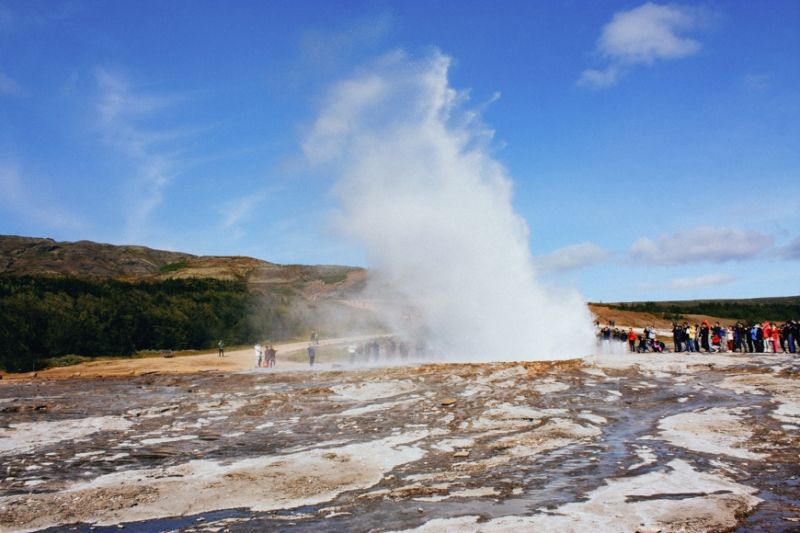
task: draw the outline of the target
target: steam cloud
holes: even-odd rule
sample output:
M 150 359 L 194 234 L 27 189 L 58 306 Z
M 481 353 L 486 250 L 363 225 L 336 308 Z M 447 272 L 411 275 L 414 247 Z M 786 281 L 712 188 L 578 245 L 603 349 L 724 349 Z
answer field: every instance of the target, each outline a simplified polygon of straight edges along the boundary
M 394 330 L 408 338 L 421 335 L 450 361 L 550 360 L 586 356 L 592 349 L 594 338 L 589 310 L 578 294 L 537 284 L 528 242 L 528 225 L 511 207 L 512 184 L 503 167 L 490 156 L 488 145 L 493 133 L 482 124 L 478 113 L 465 109 L 466 93 L 453 90 L 448 83 L 449 58 L 438 52 L 416 61 L 397 51 L 332 87 L 302 149 L 313 163 L 333 169 L 338 180 L 333 190 L 343 206 L 338 223 L 344 234 L 362 246 L 375 273 L 370 286 L 374 300 L 383 302 Z

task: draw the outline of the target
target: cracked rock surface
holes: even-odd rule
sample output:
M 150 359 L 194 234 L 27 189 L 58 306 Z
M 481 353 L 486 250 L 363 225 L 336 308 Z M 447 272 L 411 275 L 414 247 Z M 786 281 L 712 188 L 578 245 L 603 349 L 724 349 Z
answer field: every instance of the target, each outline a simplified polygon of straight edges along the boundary
M 402 366 L 244 372 L 11 381 L 0 383 L 0 531 L 116 531 L 119 526 L 136 531 L 539 531 L 543 532 L 696 531 L 796 531 L 800 523 L 800 395 L 798 361 L 779 354 L 728 355 L 646 354 L 554 362 L 465 364 L 414 364 Z

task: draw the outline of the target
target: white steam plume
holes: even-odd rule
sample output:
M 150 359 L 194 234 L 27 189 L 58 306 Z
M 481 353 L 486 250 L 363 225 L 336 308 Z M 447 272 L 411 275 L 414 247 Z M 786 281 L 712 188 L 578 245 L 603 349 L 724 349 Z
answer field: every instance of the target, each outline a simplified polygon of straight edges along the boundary
M 343 205 L 339 225 L 345 234 L 363 246 L 376 273 L 373 289 L 397 318 L 410 307 L 421 322 L 429 343 L 451 361 L 547 360 L 581 357 L 591 352 L 594 338 L 589 310 L 578 294 L 536 284 L 526 223 L 511 207 L 512 184 L 503 167 L 489 156 L 487 145 L 493 133 L 480 123 L 477 113 L 462 109 L 467 96 L 449 87 L 447 75 L 450 58 L 438 53 L 416 62 L 399 51 L 332 87 L 303 147 L 311 162 L 332 167 L 338 179 L 334 191 Z M 410 335 L 412 321 L 397 319 L 393 325 L 400 334 Z

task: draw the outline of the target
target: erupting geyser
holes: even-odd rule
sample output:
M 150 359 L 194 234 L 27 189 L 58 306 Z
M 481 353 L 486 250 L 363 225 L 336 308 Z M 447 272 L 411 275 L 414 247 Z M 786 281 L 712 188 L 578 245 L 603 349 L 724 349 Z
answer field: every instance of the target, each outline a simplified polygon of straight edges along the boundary
M 528 243 L 528 229 L 524 220 L 514 212 L 511 204 L 512 184 L 503 167 L 491 157 L 487 148 L 493 132 L 483 125 L 477 113 L 463 108 L 467 95 L 448 86 L 449 57 L 437 53 L 420 60 L 412 60 L 398 51 L 332 87 L 303 147 L 312 163 L 329 165 L 338 177 L 334 191 L 342 206 L 338 224 L 344 234 L 364 247 L 371 268 L 378 272 L 370 289 L 377 301 L 385 301 L 392 311 L 385 314 L 399 334 L 418 335 L 420 320 L 428 342 L 454 361 L 543 360 L 581 357 L 591 352 L 594 340 L 590 312 L 578 293 L 537 284 Z M 419 322 L 401 317 L 408 307 Z

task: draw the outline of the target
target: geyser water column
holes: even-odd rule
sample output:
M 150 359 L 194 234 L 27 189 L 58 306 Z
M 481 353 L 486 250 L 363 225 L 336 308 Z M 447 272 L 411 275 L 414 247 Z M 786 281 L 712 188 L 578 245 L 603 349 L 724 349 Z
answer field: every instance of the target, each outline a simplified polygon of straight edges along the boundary
M 439 53 L 414 61 L 402 52 L 394 52 L 331 88 L 302 148 L 312 163 L 333 169 L 337 179 L 334 192 L 343 206 L 337 220 L 339 230 L 362 246 L 379 282 L 371 287 L 373 297 L 394 307 L 411 306 L 423 320 L 429 341 L 451 361 L 547 360 L 581 357 L 592 351 L 594 339 L 589 310 L 577 293 L 537 284 L 528 243 L 529 234 L 526 223 L 511 206 L 512 184 L 503 167 L 490 156 L 488 146 L 493 132 L 482 124 L 477 113 L 463 108 L 467 95 L 448 87 L 449 58 Z M 404 320 L 391 324 L 399 334 L 411 335 Z

